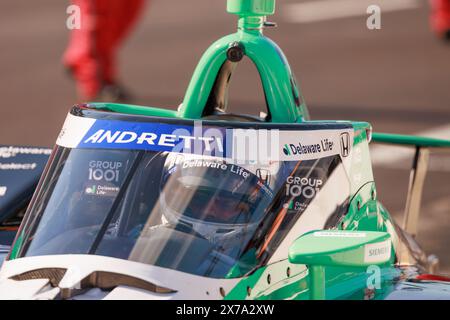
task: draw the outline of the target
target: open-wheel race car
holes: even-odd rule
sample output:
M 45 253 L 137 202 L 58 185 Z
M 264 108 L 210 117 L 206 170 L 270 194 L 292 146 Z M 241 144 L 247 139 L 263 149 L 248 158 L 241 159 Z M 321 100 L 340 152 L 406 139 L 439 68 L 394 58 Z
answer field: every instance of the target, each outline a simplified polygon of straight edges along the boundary
M 311 120 L 301 93 L 285 56 L 277 45 L 263 35 L 263 29 L 271 25 L 265 17 L 274 13 L 275 0 L 228 0 L 227 11 L 239 16 L 238 31 L 215 42 L 205 53 L 195 71 L 182 104 L 177 111 L 143 106 L 107 103 L 90 103 L 74 106 L 69 113 L 0 272 L 0 299 L 450 299 L 450 279 L 432 274 L 436 268 L 436 260 L 427 257 L 415 240 L 420 209 L 421 192 L 430 148 L 449 148 L 450 141 L 411 136 L 375 133 L 368 122 Z M 386 143 L 411 146 L 416 149 L 403 227 L 398 226 L 378 198 L 373 175 L 369 147 L 369 143 Z M 245 56 L 254 62 L 261 78 L 268 109 L 259 116 L 227 113 L 227 94 L 232 72 Z

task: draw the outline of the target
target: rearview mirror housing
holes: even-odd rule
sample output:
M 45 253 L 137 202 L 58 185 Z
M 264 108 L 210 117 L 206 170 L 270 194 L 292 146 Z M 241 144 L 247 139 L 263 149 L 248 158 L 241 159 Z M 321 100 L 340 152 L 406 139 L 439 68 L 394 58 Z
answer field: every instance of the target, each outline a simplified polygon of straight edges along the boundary
M 364 267 L 369 265 L 386 263 L 391 258 L 391 245 L 390 234 L 383 232 L 326 230 L 328 231 L 313 231 L 305 234 L 295 240 L 289 249 L 289 262 L 297 264 L 333 266 Z
M 360 231 L 322 230 L 308 232 L 295 240 L 289 249 L 288 257 L 290 262 L 296 264 L 307 264 L 310 275 L 310 294 L 312 299 L 325 299 L 325 266 L 364 267 L 372 265 L 381 265 L 390 261 L 391 257 L 391 249 L 392 245 L 389 233 L 384 232 Z

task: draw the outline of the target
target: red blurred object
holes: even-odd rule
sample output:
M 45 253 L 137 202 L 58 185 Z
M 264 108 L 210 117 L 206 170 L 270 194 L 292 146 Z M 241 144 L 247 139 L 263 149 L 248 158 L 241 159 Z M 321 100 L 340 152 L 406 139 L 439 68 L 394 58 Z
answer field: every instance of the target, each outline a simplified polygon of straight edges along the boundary
M 81 24 L 81 28 L 72 30 L 69 43 L 63 58 L 64 65 L 70 70 L 77 84 L 78 92 L 81 98 L 89 100 L 96 97 L 104 86 L 117 84 L 117 52 L 122 42 L 136 22 L 143 7 L 144 0 L 72 0 L 72 4 L 80 6 Z
M 444 37 L 450 40 L 450 0 L 430 0 L 431 8 L 431 18 L 430 16 L 432 30 L 440 37 Z
M 445 276 L 441 276 L 429 274 L 421 274 L 416 277 L 417 280 L 421 280 L 436 281 L 441 281 L 450 282 L 450 278 Z

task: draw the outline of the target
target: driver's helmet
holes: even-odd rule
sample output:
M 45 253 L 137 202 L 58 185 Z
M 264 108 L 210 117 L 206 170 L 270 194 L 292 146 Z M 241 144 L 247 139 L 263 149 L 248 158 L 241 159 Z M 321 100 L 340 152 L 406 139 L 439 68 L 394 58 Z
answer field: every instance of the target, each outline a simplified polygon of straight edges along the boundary
M 160 203 L 162 210 L 163 222 L 189 228 L 198 234 L 212 242 L 224 246 L 240 239 L 246 234 L 254 232 L 274 198 L 275 186 L 279 181 L 278 176 L 280 172 L 279 162 L 270 163 L 264 166 L 248 163 L 244 165 L 231 163 L 221 158 L 172 153 L 167 156 L 161 182 Z

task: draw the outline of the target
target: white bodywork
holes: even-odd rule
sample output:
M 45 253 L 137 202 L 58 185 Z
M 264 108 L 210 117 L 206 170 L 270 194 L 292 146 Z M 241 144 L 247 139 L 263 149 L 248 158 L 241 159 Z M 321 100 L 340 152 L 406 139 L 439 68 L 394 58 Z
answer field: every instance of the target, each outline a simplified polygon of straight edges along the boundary
M 227 294 L 241 279 L 217 279 L 198 276 L 178 271 L 110 257 L 89 255 L 52 255 L 21 258 L 16 260 L 5 261 L 0 272 L 0 299 L 52 299 L 59 298 L 59 294 L 64 290 L 76 290 L 80 285 L 81 281 L 94 272 L 99 271 L 116 273 L 133 277 L 153 284 L 159 287 L 170 289 L 174 293 L 157 293 L 133 287 L 120 285 L 109 291 L 104 291 L 97 288 L 93 288 L 70 298 L 75 299 L 115 299 L 184 300 L 190 300 L 223 299 L 220 287 Z M 67 269 L 58 286 L 52 287 L 49 279 L 17 280 L 9 279 L 15 276 L 28 272 L 46 268 L 56 268 Z

